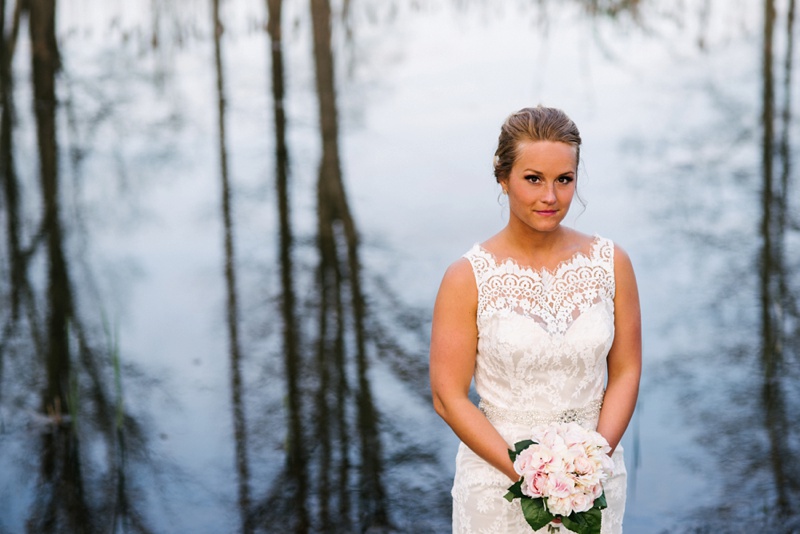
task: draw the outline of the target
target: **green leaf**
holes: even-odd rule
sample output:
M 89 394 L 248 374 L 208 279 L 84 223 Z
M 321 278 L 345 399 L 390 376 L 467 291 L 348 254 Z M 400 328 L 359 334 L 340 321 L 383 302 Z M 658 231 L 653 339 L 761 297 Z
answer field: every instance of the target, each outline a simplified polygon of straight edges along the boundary
M 529 446 L 533 444 L 538 444 L 534 441 L 529 439 L 527 440 L 520 441 L 514 444 L 514 450 L 508 450 L 509 456 L 512 461 L 515 461 L 517 455 Z
M 555 517 L 545 508 L 544 498 L 529 499 L 531 498 L 523 498 L 521 504 L 524 517 L 530 526 L 535 530 L 542 528 L 552 521 Z
M 593 508 L 587 511 L 578 513 L 574 513 L 562 518 L 562 522 L 564 527 L 579 534 L 600 534 L 601 530 L 602 514 L 598 508 Z
M 538 443 L 532 440 L 528 439 L 529 440 L 518 441 L 520 442 L 515 443 L 515 453 L 518 454 L 531 445 Z
M 595 507 L 602 510 L 603 509 L 607 508 L 607 503 L 604 491 L 594 502 L 594 507 Z
M 508 493 L 503 497 L 510 502 L 515 498 L 520 498 L 525 497 L 521 489 L 522 483 L 522 479 L 515 483 L 510 487 L 508 489 Z

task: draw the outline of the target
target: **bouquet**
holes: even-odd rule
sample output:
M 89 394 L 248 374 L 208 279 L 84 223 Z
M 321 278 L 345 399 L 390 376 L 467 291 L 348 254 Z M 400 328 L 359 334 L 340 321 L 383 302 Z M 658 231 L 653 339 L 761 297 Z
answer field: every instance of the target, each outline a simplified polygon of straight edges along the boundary
M 513 451 L 508 450 L 516 472 L 521 476 L 520 480 L 511 486 L 505 497 L 509 502 L 520 497 L 524 516 L 529 525 L 535 530 L 542 528 L 558 518 L 567 529 L 580 534 L 599 534 L 601 526 L 601 510 L 607 507 L 602 483 L 613 474 L 613 463 L 608 454 L 610 447 L 605 439 L 597 432 L 585 429 L 575 422 L 541 425 L 534 428 L 532 439 L 517 442 Z

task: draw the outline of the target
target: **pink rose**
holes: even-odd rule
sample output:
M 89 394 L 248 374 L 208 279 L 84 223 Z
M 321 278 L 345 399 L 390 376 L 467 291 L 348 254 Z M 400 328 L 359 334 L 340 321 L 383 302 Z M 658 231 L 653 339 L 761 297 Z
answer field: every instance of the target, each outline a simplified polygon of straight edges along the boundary
M 530 451 L 532 447 L 529 447 L 518 454 L 515 459 L 513 464 L 515 471 L 518 475 L 526 476 L 532 468 L 532 453 L 528 451 Z
M 574 485 L 574 481 L 567 475 L 558 471 L 557 473 L 553 473 L 548 477 L 546 487 L 546 494 L 552 497 L 565 498 L 570 496 L 573 492 L 575 488 Z
M 548 465 L 553 461 L 553 453 L 548 449 L 540 445 L 532 445 L 527 448 L 518 454 L 514 462 L 514 467 L 517 474 L 528 478 L 538 472 L 545 470 Z
M 526 495 L 532 498 L 538 498 L 543 496 L 546 489 L 548 476 L 545 473 L 539 472 L 530 477 L 525 478 L 522 488 L 522 492 Z

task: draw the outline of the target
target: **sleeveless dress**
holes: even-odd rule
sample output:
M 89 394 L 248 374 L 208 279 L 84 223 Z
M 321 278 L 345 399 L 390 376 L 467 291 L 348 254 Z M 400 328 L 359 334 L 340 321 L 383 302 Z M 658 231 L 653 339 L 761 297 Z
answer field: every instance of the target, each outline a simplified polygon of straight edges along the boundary
M 476 243 L 464 256 L 471 262 L 478 290 L 477 324 L 478 330 L 477 356 L 474 376 L 475 388 L 481 399 L 479 407 L 509 445 L 530 437 L 531 427 L 554 421 L 575 421 L 588 428 L 596 429 L 606 380 L 606 358 L 614 338 L 614 244 L 609 240 L 595 236 L 588 254 L 579 252 L 558 266 L 554 272 L 523 267 L 508 259 L 500 261 Z M 461 443 L 456 458 L 456 470 L 453 489 L 453 534 L 529 534 L 535 531 L 524 521 L 519 499 L 509 502 L 503 498 L 512 481 Z M 602 534 L 621 534 L 626 494 L 626 476 L 622 447 L 618 446 L 613 454 L 614 476 L 604 484 L 608 507 L 602 514 Z M 549 528 L 545 527 L 535 532 L 546 533 Z M 561 526 L 560 533 L 571 533 Z

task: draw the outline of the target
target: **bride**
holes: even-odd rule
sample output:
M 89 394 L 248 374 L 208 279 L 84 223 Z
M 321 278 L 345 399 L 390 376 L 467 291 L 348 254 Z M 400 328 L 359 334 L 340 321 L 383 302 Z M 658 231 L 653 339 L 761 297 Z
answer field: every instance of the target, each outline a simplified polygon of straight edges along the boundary
M 509 534 L 533 532 L 525 521 L 517 499 L 510 503 L 503 498 L 508 487 L 519 479 L 507 452 L 515 442 L 530 438 L 531 428 L 542 423 L 573 420 L 605 437 L 611 447 L 615 474 L 603 484 L 608 506 L 602 513 L 602 534 L 621 533 L 625 502 L 626 474 L 620 442 L 636 405 L 641 369 L 641 335 L 638 293 L 633 269 L 626 253 L 608 239 L 583 234 L 561 225 L 575 194 L 581 141 L 577 127 L 561 110 L 539 106 L 514 113 L 503 123 L 495 155 L 494 174 L 509 202 L 509 221 L 505 228 L 481 244 L 476 244 L 446 271 L 434 306 L 430 353 L 430 378 L 435 409 L 461 440 L 456 459 L 456 473 L 452 490 L 454 534 L 487 533 Z M 481 401 L 477 407 L 467 397 L 472 379 Z

